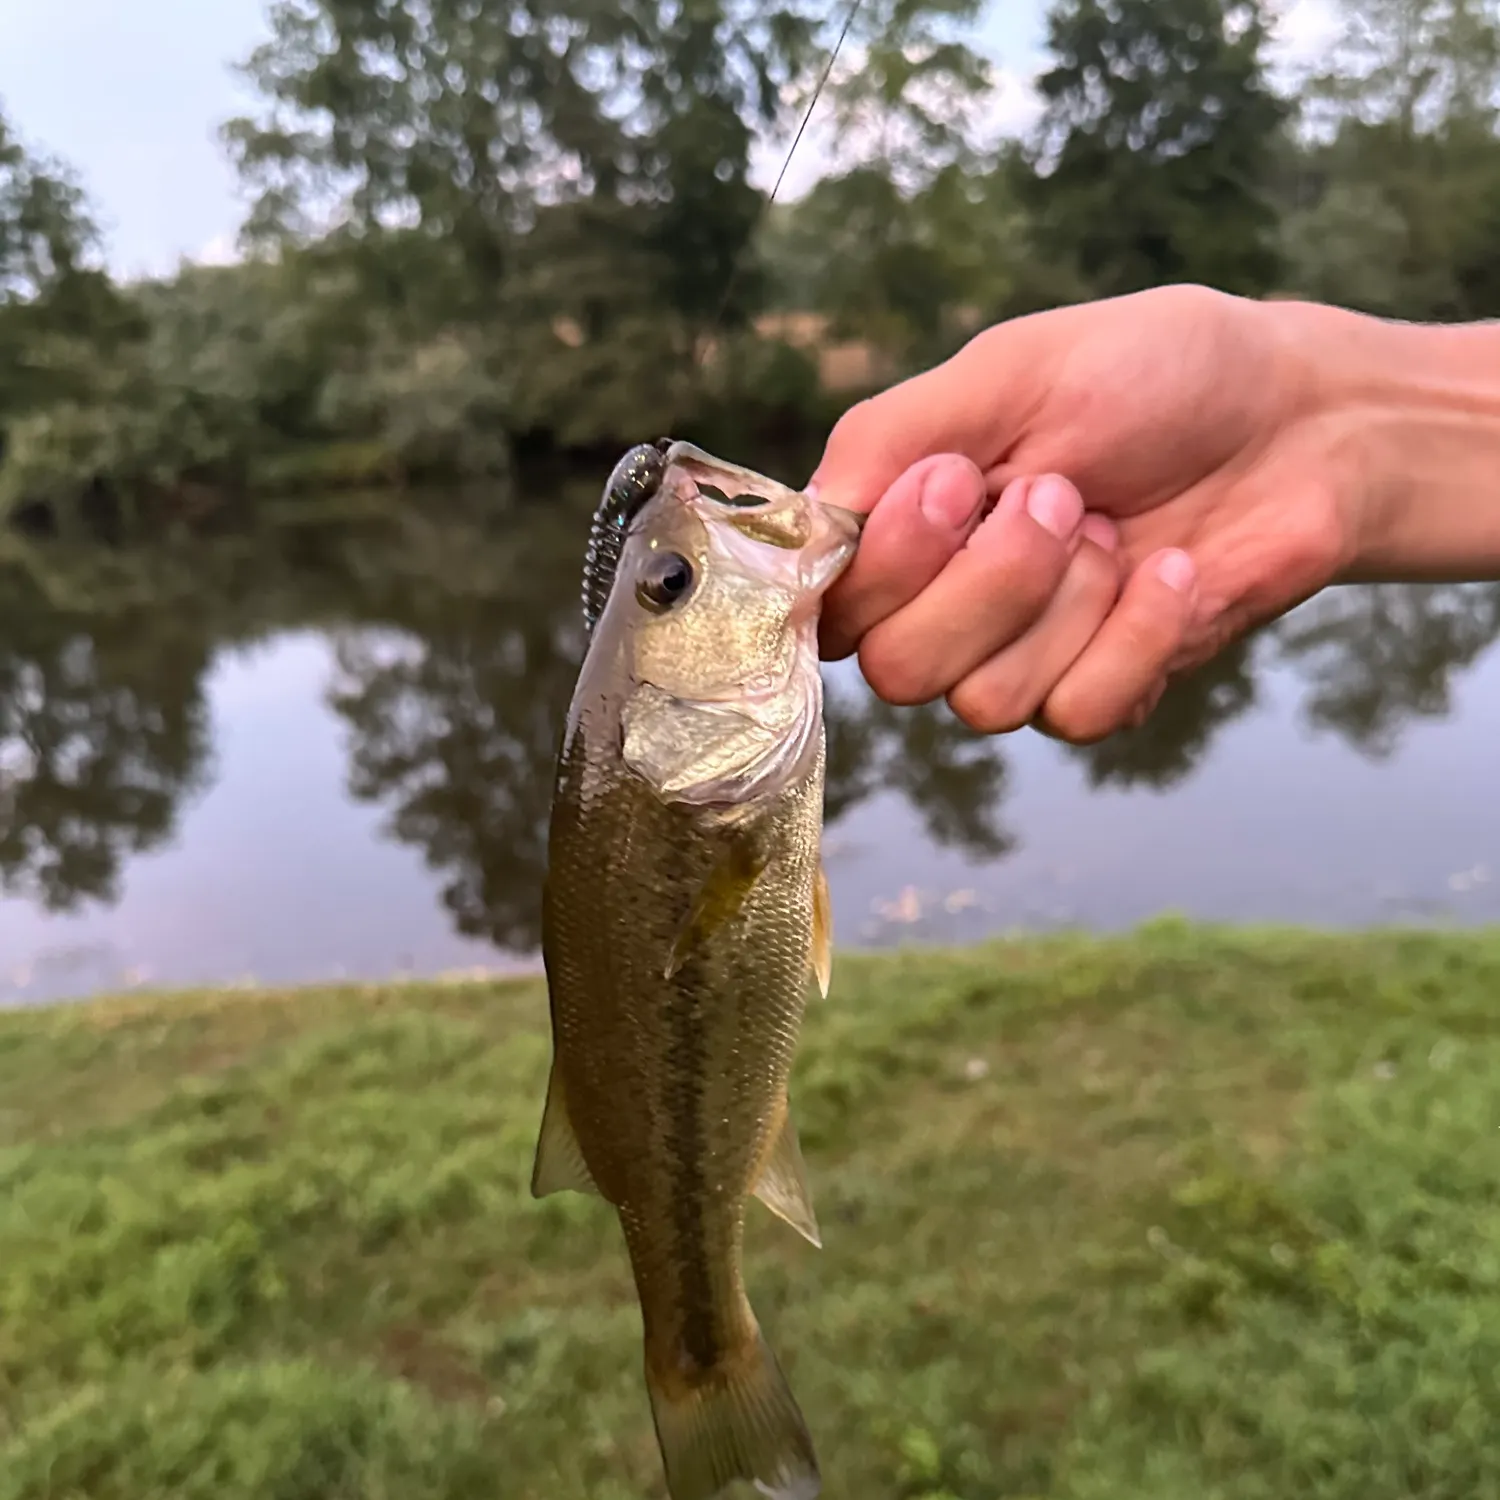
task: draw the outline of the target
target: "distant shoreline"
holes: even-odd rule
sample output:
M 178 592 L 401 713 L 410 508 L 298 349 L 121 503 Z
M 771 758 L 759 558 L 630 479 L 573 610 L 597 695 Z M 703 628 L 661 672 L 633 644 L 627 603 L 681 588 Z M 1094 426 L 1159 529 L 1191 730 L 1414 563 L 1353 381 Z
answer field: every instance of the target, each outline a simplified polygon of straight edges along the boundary
M 973 960 L 1028 951 L 1096 953 L 1104 958 L 1125 953 L 1134 945 L 1155 943 L 1164 934 L 1176 934 L 1182 941 L 1227 942 L 1272 950 L 1289 945 L 1348 945 L 1352 952 L 1390 941 L 1497 947 L 1500 956 L 1500 922 L 1451 925 L 1408 923 L 1373 923 L 1350 928 L 1278 923 L 1202 921 L 1166 914 L 1122 930 L 1065 929 L 1012 931 L 958 944 L 916 941 L 867 947 L 846 943 L 835 957 L 835 990 L 840 956 L 845 963 L 870 966 Z M 545 980 L 544 962 L 539 954 L 494 965 L 476 965 L 432 972 L 400 974 L 380 979 L 336 978 L 273 983 L 250 979 L 203 985 L 102 989 L 72 996 L 26 999 L 0 996 L 0 1020 L 52 1012 L 97 1009 L 124 1015 L 131 1013 L 191 1014 L 235 1003 L 251 1004 L 297 997 L 355 998 L 360 996 L 403 997 L 489 987 L 507 991 L 529 988 Z M 1500 1015 L 1500 987 L 1497 983 L 1497 1019 Z

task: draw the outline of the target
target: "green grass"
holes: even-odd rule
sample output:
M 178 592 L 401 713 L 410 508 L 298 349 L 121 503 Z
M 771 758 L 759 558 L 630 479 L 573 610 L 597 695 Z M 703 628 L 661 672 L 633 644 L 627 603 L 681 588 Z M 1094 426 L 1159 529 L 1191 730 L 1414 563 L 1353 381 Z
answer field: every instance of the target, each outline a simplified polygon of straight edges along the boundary
M 1500 1500 L 1500 935 L 1230 933 L 1163 922 L 1119 941 L 1062 938 L 838 962 L 832 996 L 810 1011 L 793 1092 L 826 1245 L 820 1254 L 755 1206 L 749 1249 L 752 1296 L 813 1426 L 830 1500 Z M 548 1050 L 541 988 L 523 984 L 141 998 L 0 1017 L 0 1500 L 637 1500 L 664 1494 L 640 1372 L 639 1322 L 617 1229 L 603 1204 L 569 1195 L 533 1203 L 526 1189 Z

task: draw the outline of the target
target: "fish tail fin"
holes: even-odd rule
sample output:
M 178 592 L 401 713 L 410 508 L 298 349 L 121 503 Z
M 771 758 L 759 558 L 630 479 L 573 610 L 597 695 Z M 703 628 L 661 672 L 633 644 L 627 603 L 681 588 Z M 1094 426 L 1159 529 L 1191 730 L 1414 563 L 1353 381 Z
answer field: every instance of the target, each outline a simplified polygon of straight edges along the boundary
M 657 1375 L 648 1360 L 646 1378 L 671 1500 L 713 1500 L 735 1481 L 749 1482 L 767 1500 L 815 1500 L 822 1488 L 818 1463 L 807 1425 L 776 1358 L 757 1327 L 743 1353 L 688 1380 Z

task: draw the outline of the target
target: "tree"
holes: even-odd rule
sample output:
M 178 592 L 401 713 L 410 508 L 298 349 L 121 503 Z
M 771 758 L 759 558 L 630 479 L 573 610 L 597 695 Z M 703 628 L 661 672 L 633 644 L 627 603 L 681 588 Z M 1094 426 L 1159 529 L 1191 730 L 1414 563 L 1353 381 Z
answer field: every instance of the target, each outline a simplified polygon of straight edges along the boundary
M 270 8 L 272 36 L 240 69 L 266 100 L 261 117 L 231 120 L 223 132 L 241 172 L 260 194 L 247 229 L 252 238 L 312 239 L 342 225 L 360 233 L 411 223 L 458 242 L 475 276 L 499 274 L 506 231 L 518 227 L 538 200 L 612 182 L 619 168 L 620 136 L 582 80 L 610 7 L 580 1 L 542 6 L 523 0 L 478 5 L 469 0 L 402 0 L 373 6 L 358 0 L 280 0 Z
M 246 229 L 251 242 L 324 246 L 349 260 L 407 323 L 406 337 L 425 343 L 464 324 L 463 338 L 490 381 L 523 362 L 535 374 L 513 409 L 515 422 L 587 442 L 647 418 L 665 419 L 680 407 L 698 347 L 733 287 L 726 322 L 744 321 L 758 289 L 745 252 L 764 203 L 748 179 L 753 129 L 777 121 L 788 107 L 786 91 L 811 64 L 819 19 L 802 8 L 736 0 L 395 0 L 377 6 L 346 0 L 279 0 L 271 12 L 273 36 L 244 66 L 266 102 L 263 111 L 225 127 L 232 153 L 258 200 Z M 452 262 L 446 274 L 431 274 L 438 258 Z
M 812 28 L 797 12 L 734 0 L 396 0 L 373 6 L 358 0 L 279 0 L 271 9 L 272 37 L 242 67 L 267 104 L 260 117 L 232 120 L 224 133 L 241 171 L 260 197 L 247 228 L 253 237 L 312 239 L 338 224 L 362 235 L 405 223 L 458 244 L 477 293 L 497 286 L 508 266 L 508 249 L 544 207 L 596 197 L 679 206 L 674 228 L 700 238 L 681 251 L 679 271 L 701 247 L 702 213 L 716 210 L 741 221 L 746 207 L 731 190 L 745 181 L 750 119 L 779 113 L 781 89 L 805 56 Z
M 983 0 L 865 0 L 854 14 L 847 50 L 830 75 L 825 97 L 830 119 L 829 152 L 835 176 L 861 169 L 881 174 L 907 196 L 921 189 L 950 164 L 974 165 L 981 155 L 980 120 L 984 98 L 995 88 L 994 67 L 964 40 L 964 33 L 985 10 Z
M 1500 31 L 1495 0 L 1340 0 L 1341 33 L 1331 53 L 1331 65 L 1313 74 L 1307 88 L 1309 112 L 1315 121 L 1354 119 L 1368 125 L 1390 122 L 1402 140 L 1437 131 L 1450 120 L 1494 122 L 1500 85 Z
M 1315 203 L 1290 210 L 1282 220 L 1282 240 L 1286 285 L 1305 297 L 1387 316 L 1400 312 L 1406 303 L 1401 267 L 1408 248 L 1408 228 L 1402 214 L 1378 185 L 1356 181 L 1334 180 Z
M 817 39 L 817 20 L 796 8 L 737 3 L 733 0 L 688 0 L 649 7 L 657 63 L 643 74 L 641 105 L 629 121 L 632 140 L 639 143 L 639 181 L 632 183 L 630 196 L 645 195 L 655 205 L 644 245 L 660 262 L 659 286 L 663 302 L 683 319 L 693 348 L 715 319 L 737 326 L 757 301 L 761 285 L 745 255 L 765 208 L 765 196 L 748 182 L 755 129 L 774 129 L 787 113 L 786 90 L 812 71 Z
M 907 368 L 951 353 L 953 317 L 961 302 L 986 311 L 1002 306 L 1019 245 L 1017 206 L 1004 176 L 990 172 L 978 126 L 983 98 L 994 82 L 992 65 L 964 41 L 964 30 L 984 8 L 974 0 L 868 0 L 854 15 L 845 52 L 830 74 L 825 98 L 827 153 L 833 168 L 798 203 L 779 205 L 759 239 L 777 305 L 829 314 L 839 334 L 867 340 Z
M 88 254 L 96 248 L 97 231 L 89 215 L 81 189 L 66 168 L 37 156 L 26 148 L 4 115 L 0 112 L 0 301 L 9 303 L 38 300 L 84 271 Z
M 1375 311 L 1431 320 L 1479 318 L 1500 313 L 1500 143 L 1496 134 L 1500 79 L 1500 9 L 1493 0 L 1343 0 L 1343 31 L 1328 68 L 1308 80 L 1302 115 L 1308 147 L 1303 195 L 1286 229 L 1293 289 Z
M 1277 281 L 1276 216 L 1267 191 L 1276 145 L 1289 109 L 1269 88 L 1264 71 L 1265 22 L 1257 0 L 1060 0 L 1049 15 L 1048 36 L 1054 65 L 1039 80 L 1046 110 L 1031 155 L 1036 170 L 1027 187 L 1041 255 L 1075 265 L 1085 282 L 1099 295 L 1123 293 L 1170 281 L 1192 280 L 1245 294 L 1263 294 Z
M 904 195 L 893 180 L 872 165 L 822 180 L 801 200 L 781 207 L 761 233 L 760 251 L 777 305 L 786 309 L 827 314 L 836 335 L 869 341 L 907 370 L 943 359 L 981 323 L 1008 314 L 1026 277 L 1026 220 L 1007 172 L 969 169 L 954 162 L 914 194 Z
M 99 236 L 80 187 L 67 168 L 28 149 L 0 110 L 0 424 L 19 410 L 86 387 L 98 357 L 140 328 L 96 262 Z

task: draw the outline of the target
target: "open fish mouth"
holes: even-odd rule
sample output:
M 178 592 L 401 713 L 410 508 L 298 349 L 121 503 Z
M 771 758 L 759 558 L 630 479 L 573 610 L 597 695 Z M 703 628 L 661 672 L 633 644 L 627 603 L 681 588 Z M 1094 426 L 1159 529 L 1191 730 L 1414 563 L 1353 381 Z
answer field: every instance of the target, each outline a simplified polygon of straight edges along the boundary
M 688 441 L 665 437 L 630 448 L 618 461 L 607 482 L 591 523 L 582 578 L 581 597 L 586 635 L 592 635 L 605 606 L 618 571 L 627 536 L 671 473 L 681 473 L 694 487 L 695 497 L 736 510 L 779 509 L 813 497 L 756 471 L 716 457 Z M 858 539 L 868 519 L 868 515 L 813 499 L 813 503 Z

